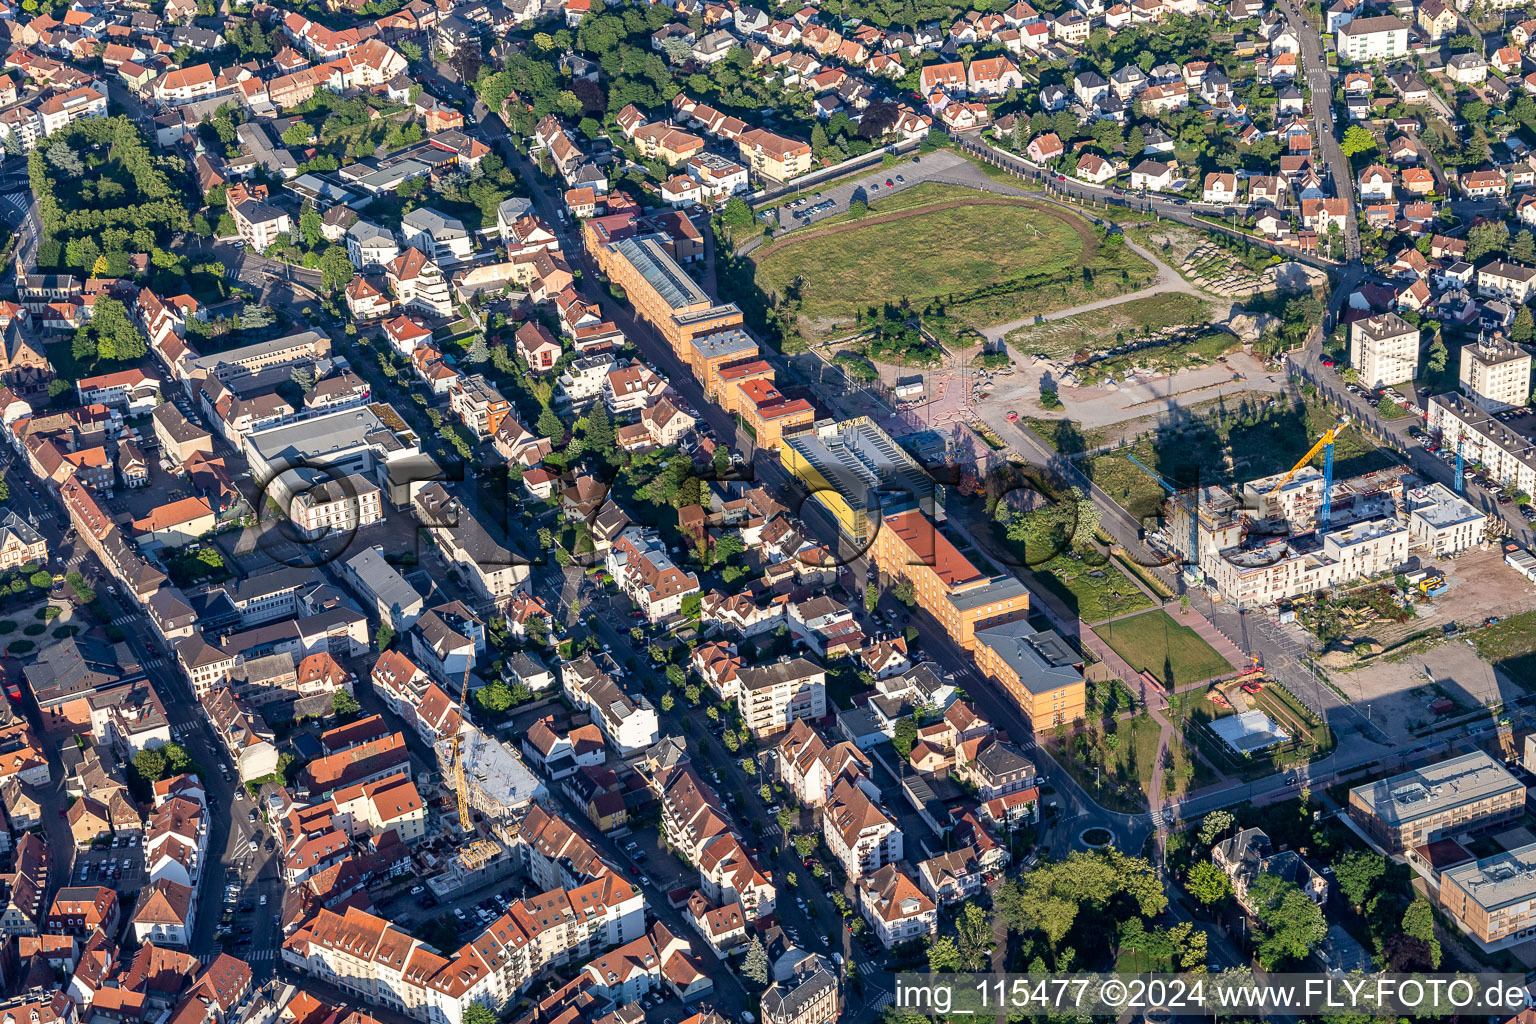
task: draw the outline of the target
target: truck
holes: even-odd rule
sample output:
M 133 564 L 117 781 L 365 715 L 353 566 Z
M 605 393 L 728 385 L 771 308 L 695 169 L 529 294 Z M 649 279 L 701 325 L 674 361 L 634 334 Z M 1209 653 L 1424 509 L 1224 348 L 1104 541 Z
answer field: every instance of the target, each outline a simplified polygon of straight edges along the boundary
M 1419 590 L 1427 597 L 1436 597 L 1446 592 L 1449 588 L 1447 581 L 1443 575 L 1433 575 L 1425 578 L 1418 583 Z

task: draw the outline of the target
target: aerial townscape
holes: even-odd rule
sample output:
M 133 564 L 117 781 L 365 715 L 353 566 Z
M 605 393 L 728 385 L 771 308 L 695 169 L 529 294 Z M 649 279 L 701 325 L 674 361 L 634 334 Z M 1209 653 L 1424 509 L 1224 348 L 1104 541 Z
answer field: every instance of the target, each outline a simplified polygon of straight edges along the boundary
M 0 1024 L 905 1024 L 931 1018 L 897 999 L 903 973 L 1536 972 L 1536 411 L 1536 4 L 1526 0 L 807 0 L 759 7 L 737 0 L 0 0 L 0 814 Z

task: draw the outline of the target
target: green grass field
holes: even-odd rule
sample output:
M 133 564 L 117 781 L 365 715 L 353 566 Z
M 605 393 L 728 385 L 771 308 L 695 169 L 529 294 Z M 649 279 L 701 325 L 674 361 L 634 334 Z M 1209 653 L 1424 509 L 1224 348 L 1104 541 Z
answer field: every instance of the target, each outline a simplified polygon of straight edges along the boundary
M 1198 682 L 1228 673 L 1233 669 L 1215 650 L 1190 628 L 1180 624 L 1161 609 L 1106 623 L 1094 631 L 1137 671 L 1146 671 L 1169 689 Z
M 1168 293 L 1139 299 L 1065 319 L 1029 325 L 1011 332 L 1006 339 L 1008 344 L 1026 353 L 1041 352 L 1052 358 L 1066 357 L 1082 349 L 1091 349 L 1127 342 L 1170 327 L 1210 323 L 1214 306 L 1211 301 L 1180 293 Z
M 974 190 L 926 183 L 874 203 L 866 219 L 952 202 L 962 205 L 917 213 L 889 222 L 860 224 L 843 216 L 818 227 L 843 228 L 827 235 L 785 236 L 785 244 L 756 258 L 756 283 L 766 295 L 784 295 L 798 279 L 802 330 L 817 335 L 873 306 L 908 301 L 919 310 L 940 303 L 950 316 L 976 328 L 1135 289 L 1152 277 L 1152 267 L 1117 240 L 1104 241 L 1092 225 L 1071 213 L 1028 201 L 982 201 Z

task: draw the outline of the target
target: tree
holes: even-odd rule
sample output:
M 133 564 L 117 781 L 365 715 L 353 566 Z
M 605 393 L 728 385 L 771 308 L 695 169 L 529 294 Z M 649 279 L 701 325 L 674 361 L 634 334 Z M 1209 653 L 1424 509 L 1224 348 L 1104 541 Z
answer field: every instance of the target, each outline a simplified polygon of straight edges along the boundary
M 927 951 L 930 973 L 959 973 L 962 969 L 962 958 L 954 938 L 944 936 L 932 942 Z
M 134 768 L 138 775 L 147 782 L 153 783 L 166 777 L 166 762 L 165 758 L 158 749 L 144 749 L 134 755 L 132 762 Z
M 1536 263 L 1536 236 L 1529 230 L 1522 230 L 1514 238 L 1510 246 L 1509 254 L 1511 259 L 1522 264 Z
M 311 367 L 300 364 L 294 366 L 290 372 L 290 379 L 302 392 L 309 392 L 315 385 L 315 374 Z
M 1282 964 L 1303 961 L 1327 933 L 1327 925 L 1320 909 L 1296 884 L 1269 873 L 1260 873 L 1249 886 L 1248 897 L 1266 934 L 1258 943 L 1258 957 L 1265 970 L 1274 970 Z
M 476 332 L 466 350 L 465 355 L 466 360 L 472 364 L 478 365 L 487 362 L 490 357 L 489 347 L 483 334 Z
M 546 404 L 542 409 L 536 422 L 536 429 L 541 436 L 549 438 L 559 442 L 564 436 L 565 431 L 564 424 L 550 406 Z
M 1469 229 L 1467 235 L 1467 260 L 1475 262 L 1490 254 L 1506 252 L 1509 245 L 1509 229 L 1502 221 L 1476 224 Z
M 422 50 L 419 44 L 408 40 L 402 40 L 395 43 L 394 46 L 407 61 L 411 63 L 419 62 L 422 58 L 423 54 Z
M 1352 157 L 1373 151 L 1376 147 L 1374 138 L 1367 129 L 1359 125 L 1350 125 L 1346 130 L 1341 143 L 1341 148 L 1346 156 Z
M 94 305 L 92 318 L 86 331 L 87 336 L 94 339 L 96 355 L 103 359 L 129 361 L 141 359 L 147 352 L 147 342 L 143 333 L 130 318 L 122 302 L 118 300 L 100 296 Z
M 1439 968 L 1443 952 L 1434 934 L 1434 920 L 1431 904 L 1422 897 L 1417 897 L 1409 906 L 1403 914 L 1401 929 L 1402 934 L 1425 943 L 1433 969 Z
M 897 582 L 892 589 L 892 595 L 909 608 L 916 608 L 915 588 L 910 580 L 904 579 Z
M 479 1003 L 471 1003 L 464 1011 L 462 1017 L 462 1024 L 497 1024 L 496 1014 L 489 1008 Z
M 765 950 L 760 938 L 754 937 L 742 961 L 741 972 L 743 976 L 760 986 L 766 987 L 768 980 L 768 962 Z
M 1145 134 L 1141 126 L 1137 124 L 1132 127 L 1127 135 L 1125 149 L 1126 156 L 1133 160 L 1145 150 L 1146 143 Z
M 357 714 L 361 710 L 361 706 L 355 697 L 345 689 L 339 689 L 333 692 L 332 703 L 333 714 L 339 719 L 346 719 Z
M 1190 869 L 1186 883 L 1186 887 L 1192 896 L 1208 907 L 1214 907 L 1224 902 L 1232 893 L 1231 881 L 1225 872 L 1210 862 L 1201 860 L 1195 863 Z
M 499 715 L 510 709 L 514 702 L 512 691 L 500 680 L 496 680 L 474 692 L 474 700 L 477 706 L 493 715 Z
M 1516 315 L 1511 328 L 1511 337 L 1514 342 L 1521 344 L 1529 344 L 1536 336 L 1536 325 L 1530 307 L 1522 305 Z
M 327 293 L 334 294 L 350 282 L 355 271 L 345 247 L 338 245 L 332 245 L 321 254 L 318 267 L 320 271 L 322 288 Z
M 382 652 L 389 646 L 393 639 L 395 632 L 392 626 L 389 622 L 381 622 L 375 633 L 375 641 L 379 651 Z
M 313 137 L 313 130 L 301 119 L 293 124 L 282 133 L 281 140 L 287 146 L 298 147 L 307 145 Z
M 307 248 L 313 250 L 318 248 L 324 240 L 322 218 L 318 211 L 312 207 L 306 207 L 300 215 L 300 232 Z
M 1345 382 L 1358 384 L 1360 379 L 1360 374 L 1358 369 L 1353 367 L 1349 367 L 1344 369 L 1342 376 Z
M 971 972 L 983 970 L 987 965 L 992 947 L 992 922 L 986 911 L 973 902 L 967 901 L 956 918 L 957 942 L 963 970 Z
M 879 589 L 875 582 L 871 581 L 866 584 L 864 595 L 864 604 L 867 612 L 873 613 L 878 606 L 879 596 Z
M 46 154 L 49 163 L 63 173 L 71 177 L 80 177 L 84 172 L 84 167 L 79 155 L 60 137 L 56 142 L 48 146 Z
M 1370 895 L 1377 890 L 1389 867 L 1384 857 L 1369 851 L 1351 851 L 1336 857 L 1333 862 L 1338 890 L 1353 907 L 1363 907 Z
M 918 730 L 918 725 L 914 716 L 907 716 L 897 721 L 894 729 L 893 746 L 900 757 L 906 759 L 910 754 L 912 749 L 915 744 Z
M 1089 547 L 1098 529 L 1099 512 L 1091 497 L 1080 488 L 1074 486 L 1053 504 L 1026 512 L 1018 512 L 999 502 L 996 516 L 1004 524 L 1008 539 L 1024 545 L 1029 564 L 1042 564 L 1062 553 L 1068 547 Z
M 1202 846 L 1211 847 L 1218 838 L 1235 824 L 1235 818 L 1230 812 L 1223 810 L 1209 812 L 1202 821 L 1199 833 L 1199 840 Z
M 613 453 L 615 446 L 615 436 L 604 402 L 595 402 L 585 418 L 585 428 L 583 435 L 587 449 L 605 457 Z
M 1378 413 L 1385 418 L 1391 418 L 1395 416 L 1400 408 L 1396 402 L 1389 395 L 1383 395 L 1378 403 L 1377 408 Z
M 1429 347 L 1426 363 L 1427 369 L 1435 373 L 1443 372 L 1447 366 L 1448 353 L 1446 347 L 1440 338 L 1436 337 Z M 1522 308 L 1527 314 L 1529 320 L 1529 310 L 1522 306 Z

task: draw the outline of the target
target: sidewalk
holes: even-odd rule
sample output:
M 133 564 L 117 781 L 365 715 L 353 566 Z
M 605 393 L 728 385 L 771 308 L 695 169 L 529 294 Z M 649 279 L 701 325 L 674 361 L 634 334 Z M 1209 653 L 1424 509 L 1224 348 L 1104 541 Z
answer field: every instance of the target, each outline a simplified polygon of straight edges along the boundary
M 1249 660 L 1235 644 L 1195 607 L 1181 608 L 1177 600 L 1171 600 L 1164 604 L 1164 611 L 1172 617 L 1175 621 L 1192 629 L 1225 659 L 1236 671 L 1245 667 Z

